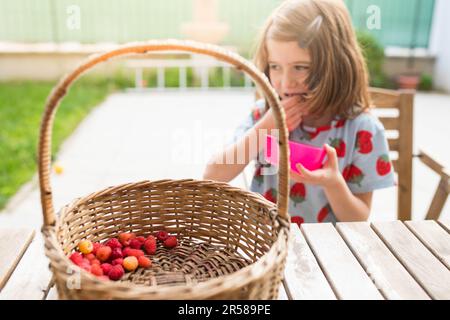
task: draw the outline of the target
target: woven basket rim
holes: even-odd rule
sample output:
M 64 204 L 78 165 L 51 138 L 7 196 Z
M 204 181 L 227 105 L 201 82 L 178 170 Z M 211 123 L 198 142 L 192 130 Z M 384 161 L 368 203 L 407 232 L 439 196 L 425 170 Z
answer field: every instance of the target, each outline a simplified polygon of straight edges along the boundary
M 208 297 L 224 290 L 224 284 L 232 284 L 225 289 L 231 289 L 251 282 L 253 278 L 248 276 L 249 270 L 256 277 L 265 270 L 265 262 L 272 259 L 274 261 L 283 259 L 282 255 L 277 254 L 278 249 L 282 250 L 287 243 L 284 237 L 289 238 L 289 222 L 285 220 L 281 215 L 274 214 L 279 223 L 279 234 L 269 250 L 255 261 L 243 268 L 232 273 L 217 277 L 212 278 L 205 281 L 193 284 L 183 284 L 174 286 L 169 284 L 165 284 L 152 287 L 139 284 L 129 284 L 122 282 L 106 281 L 99 279 L 93 275 L 79 267 L 81 277 L 95 284 L 99 290 L 106 289 L 132 289 L 135 294 L 149 294 L 154 293 L 171 295 L 176 291 L 178 296 L 183 289 L 190 289 L 194 288 L 200 292 L 205 292 Z M 55 225 L 51 226 L 44 226 L 42 230 L 46 244 L 46 249 L 52 249 L 64 262 L 66 268 L 69 267 L 76 268 L 77 266 L 72 263 L 69 258 L 64 252 L 62 247 L 58 240 L 56 235 L 66 214 L 75 207 L 89 199 L 105 194 L 112 189 L 156 183 L 192 182 L 193 186 L 203 182 L 206 187 L 210 183 L 212 188 L 217 186 L 234 192 L 238 191 L 243 194 L 247 195 L 253 200 L 258 202 L 261 201 L 265 206 L 272 207 L 272 210 L 277 210 L 277 206 L 259 194 L 255 193 L 235 187 L 223 182 L 217 182 L 209 180 L 183 179 L 161 179 L 159 180 L 144 180 L 136 182 L 118 184 L 117 186 L 110 186 L 96 192 L 89 193 L 85 196 L 77 197 L 60 209 Z M 261 272 L 255 274 L 255 268 Z M 236 278 L 241 280 L 236 283 Z M 54 260 L 49 257 L 51 262 Z M 193 295 L 190 292 L 188 296 Z M 235 281 L 227 281 L 231 279 Z

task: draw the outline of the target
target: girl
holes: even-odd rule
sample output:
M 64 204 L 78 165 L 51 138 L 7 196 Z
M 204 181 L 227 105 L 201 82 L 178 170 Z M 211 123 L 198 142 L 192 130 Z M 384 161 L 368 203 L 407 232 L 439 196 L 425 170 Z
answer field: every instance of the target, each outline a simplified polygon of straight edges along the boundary
M 373 190 L 391 186 L 395 183 L 383 126 L 369 111 L 368 78 L 365 63 L 354 33 L 348 12 L 342 0 L 289 0 L 282 3 L 269 18 L 262 32 L 256 50 L 255 63 L 267 76 L 280 97 L 285 113 L 290 140 L 319 147 L 325 146 L 327 154 L 326 161 L 321 169 L 310 171 L 300 165 L 296 166 L 301 174 L 290 170 L 290 188 L 289 211 L 292 221 L 299 224 L 306 222 L 366 221 L 369 217 Z M 276 203 L 278 180 L 277 174 L 261 175 L 263 141 L 258 141 L 260 129 L 270 130 L 276 128 L 272 112 L 265 100 L 257 100 L 255 109 L 237 130 L 232 144 L 209 161 L 203 178 L 228 182 L 238 175 L 252 159 L 257 158 L 256 170 L 251 185 L 251 190 Z M 245 156 L 243 163 L 222 164 L 225 158 L 238 153 L 239 149 Z M 257 140 L 258 149 L 251 151 L 248 143 Z

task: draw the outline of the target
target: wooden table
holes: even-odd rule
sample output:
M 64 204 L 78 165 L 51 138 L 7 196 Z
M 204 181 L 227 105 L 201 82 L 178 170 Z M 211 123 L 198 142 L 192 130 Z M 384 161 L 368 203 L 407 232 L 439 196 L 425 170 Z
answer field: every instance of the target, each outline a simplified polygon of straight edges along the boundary
M 296 224 L 292 225 L 290 242 L 284 281 L 280 288 L 280 299 L 450 299 L 450 222 L 434 221 L 426 221 L 357 223 L 319 224 L 303 224 L 301 230 Z M 43 252 L 43 240 L 40 233 L 25 229 L 0 229 L 0 299 L 57 299 L 57 293 L 51 282 L 51 274 L 47 267 L 49 263 Z

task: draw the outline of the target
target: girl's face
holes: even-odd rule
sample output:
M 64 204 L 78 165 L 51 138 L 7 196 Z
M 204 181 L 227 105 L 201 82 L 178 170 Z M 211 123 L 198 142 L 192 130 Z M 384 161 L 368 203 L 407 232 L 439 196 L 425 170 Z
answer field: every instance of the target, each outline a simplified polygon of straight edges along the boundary
M 308 91 L 305 81 L 308 75 L 310 64 L 310 56 L 308 50 L 300 48 L 296 41 L 277 41 L 269 39 L 267 40 L 268 62 L 270 80 L 272 85 L 279 95 L 282 100 L 294 95 L 305 95 Z

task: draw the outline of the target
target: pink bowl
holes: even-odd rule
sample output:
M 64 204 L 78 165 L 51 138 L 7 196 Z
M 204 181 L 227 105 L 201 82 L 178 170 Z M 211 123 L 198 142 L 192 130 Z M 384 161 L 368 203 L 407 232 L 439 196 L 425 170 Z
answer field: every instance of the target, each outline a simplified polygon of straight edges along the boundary
M 322 167 L 322 163 L 326 154 L 325 148 L 320 148 L 307 145 L 303 144 L 297 142 L 289 141 L 290 155 L 290 166 L 293 171 L 299 172 L 296 167 L 297 163 L 301 163 L 303 166 L 309 170 L 316 170 Z M 279 149 L 278 140 L 275 136 L 267 135 L 265 152 L 264 152 L 266 161 L 271 164 L 278 165 L 278 159 Z

